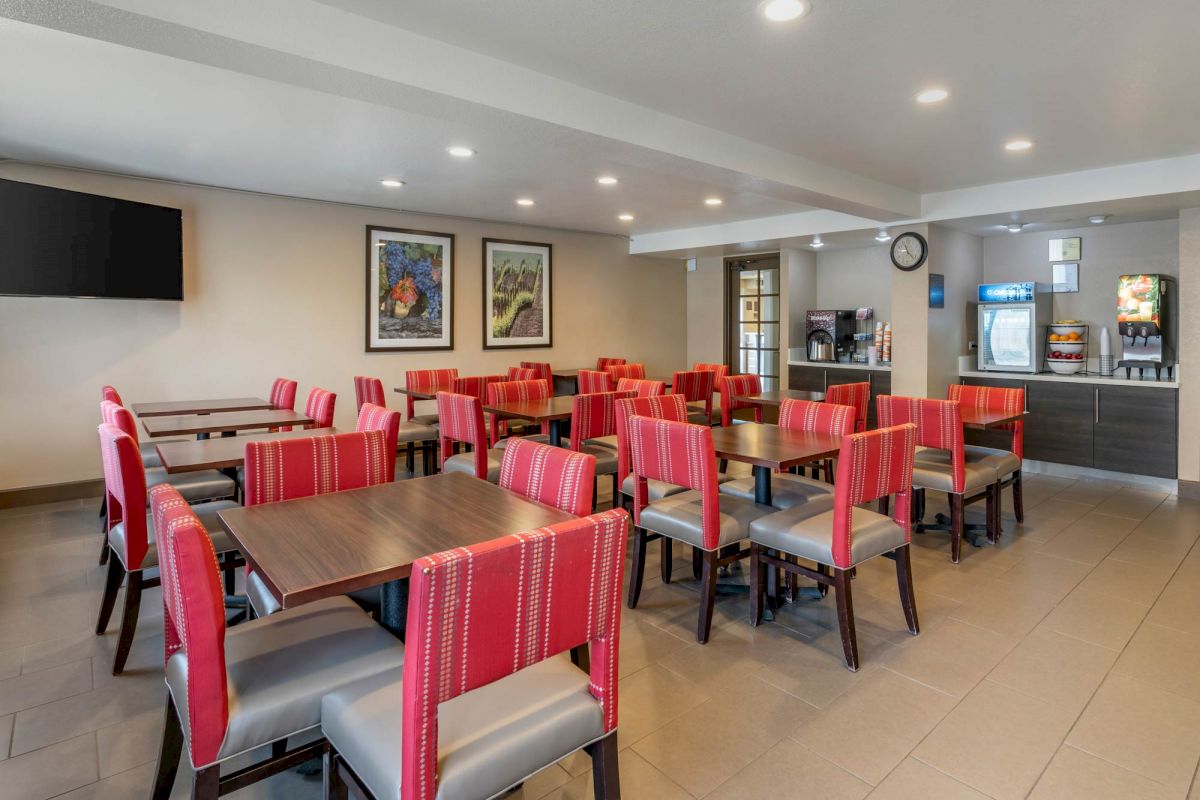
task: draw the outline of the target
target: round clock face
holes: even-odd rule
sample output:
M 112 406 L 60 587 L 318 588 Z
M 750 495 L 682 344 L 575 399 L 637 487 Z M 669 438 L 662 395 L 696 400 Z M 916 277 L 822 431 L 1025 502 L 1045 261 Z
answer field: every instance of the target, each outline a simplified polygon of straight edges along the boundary
M 925 262 L 927 255 L 927 248 L 926 241 L 920 234 L 909 232 L 897 236 L 893 241 L 891 251 L 891 258 L 896 267 L 905 271 L 911 271 L 917 269 Z

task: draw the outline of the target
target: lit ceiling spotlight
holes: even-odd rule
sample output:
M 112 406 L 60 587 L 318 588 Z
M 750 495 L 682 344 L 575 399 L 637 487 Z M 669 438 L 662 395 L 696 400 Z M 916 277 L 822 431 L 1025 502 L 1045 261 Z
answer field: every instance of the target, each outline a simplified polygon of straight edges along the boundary
M 718 197 L 709 197 L 704 200 L 705 204 L 709 206 L 719 206 L 723 204 L 723 200 Z
M 603 175 L 596 179 L 597 183 L 603 185 L 615 185 L 620 181 L 615 176 Z
M 1099 214 L 1101 215 L 1094 215 L 1089 217 L 1089 222 L 1093 224 L 1103 224 L 1107 220 L 1109 215 Z
M 516 203 L 520 206 L 526 207 L 533 206 L 535 203 L 533 199 L 525 197 L 516 199 Z
M 463 146 L 452 146 L 447 148 L 447 152 L 454 157 L 463 158 L 468 158 L 473 156 L 476 152 L 474 149 Z
M 883 243 L 889 242 L 892 238 L 886 229 L 880 229 L 878 233 L 875 238 L 876 241 Z
M 923 104 L 932 104 L 940 102 L 948 98 L 949 94 L 947 90 L 940 88 L 933 88 L 922 91 L 916 95 L 917 102 Z
M 811 242 L 810 246 L 814 248 L 820 248 L 824 246 L 824 242 L 822 240 L 820 235 L 814 235 Z
M 1006 227 L 1009 232 L 1014 233 L 1018 233 L 1022 231 L 1024 224 L 1022 223 L 1009 223 Z
M 401 187 L 405 185 L 404 181 L 396 179 L 384 179 L 380 181 L 382 186 L 390 188 L 397 188 Z
M 768 19 L 775 22 L 785 22 L 797 19 L 807 14 L 810 9 L 810 4 L 804 0 L 765 0 L 760 6 L 761 13 Z
M 618 220 L 625 222 L 634 221 L 634 215 L 629 213 L 623 213 L 618 215 Z
M 1007 142 L 1004 146 L 1006 151 L 1013 152 L 1021 152 L 1030 150 L 1034 144 L 1030 141 L 1025 139 L 1018 139 Z

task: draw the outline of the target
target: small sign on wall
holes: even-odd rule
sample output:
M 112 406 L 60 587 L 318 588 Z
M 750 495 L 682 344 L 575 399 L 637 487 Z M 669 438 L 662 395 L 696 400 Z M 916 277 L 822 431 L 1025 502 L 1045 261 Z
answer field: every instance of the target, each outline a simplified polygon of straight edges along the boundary
M 944 274 L 929 273 L 929 308 L 934 309 L 940 309 L 944 308 L 945 299 Z
M 1049 239 L 1049 262 L 1078 262 L 1081 258 L 1081 237 L 1072 237 L 1068 238 Z
M 1070 293 L 1079 291 L 1078 282 L 1078 263 L 1057 263 L 1052 265 L 1052 281 L 1054 293 Z

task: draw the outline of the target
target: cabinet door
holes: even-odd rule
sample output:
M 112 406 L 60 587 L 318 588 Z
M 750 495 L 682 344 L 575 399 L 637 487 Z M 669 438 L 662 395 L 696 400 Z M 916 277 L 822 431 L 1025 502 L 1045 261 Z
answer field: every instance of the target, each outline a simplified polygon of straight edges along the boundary
M 1168 478 L 1177 477 L 1177 447 L 1178 391 L 1173 389 L 1154 389 L 1124 386 L 1092 386 L 1095 393 L 1094 464 L 1095 468 Z
M 1024 435 L 1024 454 L 1025 458 L 1084 467 L 1096 466 L 1093 460 L 1094 385 L 1079 383 L 1058 383 L 1050 381 L 1029 381 L 1026 400 L 1029 412 L 1025 418 Z
M 789 388 L 795 390 L 823 392 L 825 388 L 825 378 L 826 368 L 818 366 L 803 366 L 789 365 Z

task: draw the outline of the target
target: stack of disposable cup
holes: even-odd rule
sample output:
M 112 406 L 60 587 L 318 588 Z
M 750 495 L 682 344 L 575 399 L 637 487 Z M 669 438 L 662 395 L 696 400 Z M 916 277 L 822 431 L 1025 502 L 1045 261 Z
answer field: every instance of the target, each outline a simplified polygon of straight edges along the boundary
M 884 324 L 882 341 L 881 360 L 886 363 L 890 363 L 892 359 L 891 357 L 892 343 L 892 331 L 890 321 Z

